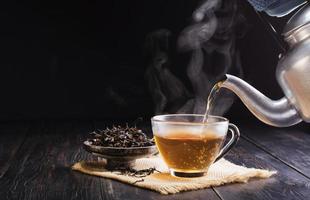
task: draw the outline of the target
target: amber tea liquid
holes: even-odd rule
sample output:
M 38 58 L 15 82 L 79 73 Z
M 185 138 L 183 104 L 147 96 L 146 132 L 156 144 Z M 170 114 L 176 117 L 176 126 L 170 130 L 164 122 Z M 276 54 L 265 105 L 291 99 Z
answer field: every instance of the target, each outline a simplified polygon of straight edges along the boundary
M 206 109 L 203 120 L 202 122 L 205 123 L 208 121 L 208 117 L 209 115 L 216 96 L 220 89 L 222 84 L 222 82 L 217 82 L 219 83 L 215 84 L 211 90 L 207 100 L 207 104 Z
M 224 138 L 211 133 L 212 134 L 195 134 L 185 131 L 176 131 L 164 135 L 166 136 L 161 136 L 161 134 L 155 134 L 155 141 L 158 148 L 164 160 L 170 169 L 172 169 L 175 171 L 191 173 L 207 171 L 209 167 L 214 161 L 219 153 L 220 149 L 221 149 Z

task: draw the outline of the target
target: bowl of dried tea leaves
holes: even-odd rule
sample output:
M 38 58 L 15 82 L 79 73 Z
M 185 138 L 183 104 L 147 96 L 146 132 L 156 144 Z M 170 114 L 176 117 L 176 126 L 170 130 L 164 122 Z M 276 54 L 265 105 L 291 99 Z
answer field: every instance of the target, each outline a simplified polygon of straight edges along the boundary
M 96 156 L 107 159 L 106 169 L 113 169 L 131 167 L 134 163 L 136 159 L 140 158 L 154 155 L 158 153 L 158 151 L 153 138 L 148 138 L 146 134 L 142 130 L 135 127 L 130 127 L 127 125 L 125 126 L 114 126 L 111 128 L 107 128 L 103 130 L 97 130 L 90 133 L 90 138 L 83 142 L 83 146 L 85 150 L 91 153 Z

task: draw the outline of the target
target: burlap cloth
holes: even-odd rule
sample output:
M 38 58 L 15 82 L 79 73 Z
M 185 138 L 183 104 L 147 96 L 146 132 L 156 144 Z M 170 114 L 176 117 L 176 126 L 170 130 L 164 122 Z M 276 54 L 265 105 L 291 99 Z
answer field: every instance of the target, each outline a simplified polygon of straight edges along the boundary
M 224 159 L 222 159 L 210 166 L 207 175 L 199 178 L 183 178 L 175 177 L 170 175 L 167 167 L 160 157 L 155 157 L 138 159 L 135 164 L 134 169 L 139 170 L 154 167 L 162 173 L 155 172 L 148 176 L 144 177 L 135 177 L 121 174 L 120 172 L 114 171 L 109 171 L 104 169 L 105 161 L 91 162 L 80 161 L 72 166 L 72 169 L 86 174 L 108 178 L 117 180 L 140 187 L 145 188 L 159 192 L 162 194 L 174 194 L 182 191 L 202 189 L 213 186 L 217 186 L 229 183 L 239 182 L 245 183 L 251 178 L 268 178 L 277 172 L 273 171 L 245 167 L 234 164 Z

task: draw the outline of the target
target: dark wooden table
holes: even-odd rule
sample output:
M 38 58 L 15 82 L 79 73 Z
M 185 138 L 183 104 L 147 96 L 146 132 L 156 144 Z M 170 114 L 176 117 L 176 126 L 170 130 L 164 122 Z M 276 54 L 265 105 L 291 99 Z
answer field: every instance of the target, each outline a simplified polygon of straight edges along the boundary
M 85 175 L 70 170 L 70 166 L 78 160 L 95 159 L 83 150 L 81 143 L 85 138 L 87 133 L 96 128 L 102 128 L 107 124 L 96 122 L 81 122 L 76 121 L 72 122 L 9 123 L 0 124 L 0 199 L 77 199 L 129 199 L 138 200 L 157 199 L 192 199 L 227 199 L 231 200 L 250 199 L 310 199 L 310 130 L 298 128 L 281 129 L 264 126 L 240 126 L 242 137 L 237 145 L 226 157 L 230 161 L 247 166 L 273 170 L 277 170 L 278 174 L 270 179 L 260 180 L 252 180 L 246 184 L 233 184 L 196 191 L 185 192 L 178 194 L 165 196 L 155 192 L 131 186 L 117 181 Z

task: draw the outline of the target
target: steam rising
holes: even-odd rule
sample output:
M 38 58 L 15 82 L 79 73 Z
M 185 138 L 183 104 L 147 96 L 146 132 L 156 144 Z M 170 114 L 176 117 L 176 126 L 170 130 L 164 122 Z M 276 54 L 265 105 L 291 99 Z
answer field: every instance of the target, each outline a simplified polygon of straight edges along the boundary
M 217 26 L 217 20 L 213 10 L 217 9 L 219 6 L 221 1 L 219 0 L 206 0 L 200 7 L 194 11 L 193 16 L 194 23 L 186 28 L 184 29 L 179 38 L 179 49 L 189 50 L 192 49 L 197 49 L 199 48 L 213 36 L 216 30 Z
M 242 77 L 242 70 L 238 52 L 235 45 L 237 38 L 241 36 L 244 28 L 240 27 L 244 19 L 238 11 L 238 0 L 223 1 L 223 3 L 219 0 L 206 0 L 194 11 L 192 16 L 193 22 L 181 32 L 178 38 L 177 47 L 181 55 L 186 54 L 190 54 L 190 58 L 187 66 L 187 76 L 190 81 L 191 88 L 186 88 L 182 81 L 170 70 L 174 63 L 170 60 L 171 54 L 171 32 L 168 30 L 159 30 L 152 33 L 148 36 L 146 44 L 149 52 L 149 64 L 145 74 L 153 100 L 156 106 L 155 113 L 204 113 L 208 96 L 214 84 L 221 80 L 226 73 L 231 73 Z M 229 109 L 233 102 L 233 94 L 222 89 L 216 99 L 216 104 L 211 111 L 211 114 L 218 115 L 222 115 Z

